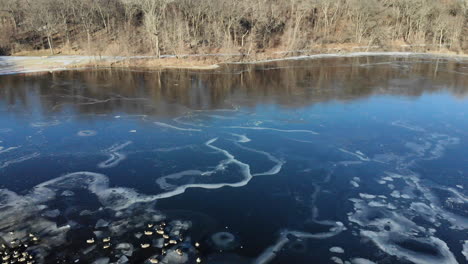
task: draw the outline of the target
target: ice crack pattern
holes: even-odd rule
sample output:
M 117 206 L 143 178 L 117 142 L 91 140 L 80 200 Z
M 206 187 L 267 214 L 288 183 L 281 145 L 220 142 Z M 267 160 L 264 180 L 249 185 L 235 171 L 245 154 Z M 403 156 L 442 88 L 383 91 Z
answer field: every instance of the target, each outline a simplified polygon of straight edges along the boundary
M 263 65 L 228 65 L 211 73 L 188 71 L 149 72 L 104 71 L 55 73 L 45 76 L 3 77 L 0 87 L 0 243 L 5 245 L 0 253 L 8 257 L 22 254 L 36 263 L 54 263 L 59 260 L 66 263 L 186 263 L 229 264 L 330 263 L 347 264 L 392 263 L 465 263 L 468 250 L 467 142 L 466 100 L 463 96 L 466 77 L 456 73 L 456 81 L 450 82 L 454 68 L 466 67 L 466 61 L 441 61 L 437 69 L 428 57 L 406 58 L 353 56 L 344 58 L 334 58 L 267 63 Z M 461 97 L 453 101 L 453 93 Z

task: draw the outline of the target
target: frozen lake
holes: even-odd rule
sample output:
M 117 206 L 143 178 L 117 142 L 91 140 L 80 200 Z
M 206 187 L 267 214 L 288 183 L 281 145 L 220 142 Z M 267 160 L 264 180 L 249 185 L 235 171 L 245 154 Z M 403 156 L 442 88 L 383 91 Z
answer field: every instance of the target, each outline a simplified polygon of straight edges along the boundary
M 166 71 L 93 70 L 57 72 L 44 74 L 0 76 L 0 241 L 5 247 L 0 249 L 2 255 L 38 263 L 195 263 L 227 264 L 334 263 L 468 263 L 468 60 L 433 58 L 426 56 L 353 56 L 277 61 L 260 64 L 225 65 L 213 71 L 170 70 Z

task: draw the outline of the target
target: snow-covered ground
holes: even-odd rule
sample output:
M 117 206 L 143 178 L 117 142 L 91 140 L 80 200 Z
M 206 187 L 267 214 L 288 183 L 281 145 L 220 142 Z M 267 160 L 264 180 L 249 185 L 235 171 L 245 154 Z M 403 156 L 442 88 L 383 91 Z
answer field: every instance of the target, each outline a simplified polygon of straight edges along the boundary
M 76 67 L 85 66 L 98 61 L 112 62 L 116 62 L 123 59 L 123 57 L 107 57 L 85 56 L 53 56 L 49 57 L 31 56 L 0 56 L 0 75 L 39 72 L 63 70 L 71 68 L 71 66 Z

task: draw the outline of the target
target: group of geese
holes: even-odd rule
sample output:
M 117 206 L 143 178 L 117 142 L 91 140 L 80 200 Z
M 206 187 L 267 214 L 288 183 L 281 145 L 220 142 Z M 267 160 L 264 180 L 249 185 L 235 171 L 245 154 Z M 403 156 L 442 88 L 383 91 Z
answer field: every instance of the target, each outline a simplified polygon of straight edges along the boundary
M 145 236 L 149 236 L 158 235 L 164 239 L 163 247 L 161 253 L 161 257 L 167 253 L 167 248 L 174 246 L 183 241 L 182 235 L 176 238 L 170 237 L 167 230 L 167 226 L 165 222 L 160 223 L 162 224 L 156 225 L 151 223 L 147 225 L 147 229 L 143 232 Z M 108 249 L 111 245 L 111 237 L 106 237 L 102 239 L 103 245 L 103 249 Z M 140 243 L 140 247 L 143 249 L 150 248 L 152 244 L 148 243 Z M 153 257 L 149 258 L 149 262 L 155 264 L 159 263 L 159 259 Z M 184 253 L 180 247 L 174 250 L 179 256 L 183 256 Z M 94 238 L 86 239 L 86 244 L 93 244 L 97 242 Z M 196 263 L 200 263 L 202 262 L 200 257 L 197 256 Z M 201 245 L 197 242 L 193 245 L 197 248 Z
M 8 244 L 10 245 L 2 244 L 1 245 L 0 253 L 1 257 L 1 263 L 4 264 L 22 263 L 29 264 L 35 264 L 35 257 L 28 252 L 29 244 L 34 244 L 40 240 L 35 234 L 30 233 L 25 241 L 13 240 Z M 10 235 L 14 235 L 14 233 L 10 231 Z

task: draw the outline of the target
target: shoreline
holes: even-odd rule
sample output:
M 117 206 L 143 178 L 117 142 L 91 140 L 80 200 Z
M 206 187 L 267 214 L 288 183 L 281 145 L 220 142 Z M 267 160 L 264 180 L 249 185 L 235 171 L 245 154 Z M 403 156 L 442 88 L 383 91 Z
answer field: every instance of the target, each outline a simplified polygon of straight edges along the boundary
M 71 55 L 45 56 L 0 56 L 0 75 L 30 74 L 37 73 L 47 73 L 71 70 L 102 69 L 158 70 L 199 70 L 206 71 L 218 69 L 223 65 L 232 64 L 257 64 L 291 60 L 300 60 L 326 58 L 353 57 L 380 56 L 411 57 L 423 57 L 435 59 L 447 59 L 468 60 L 468 55 L 464 54 L 455 54 L 447 52 L 428 52 L 384 51 L 347 51 L 331 53 L 327 52 L 310 54 L 302 51 L 280 51 L 282 52 L 252 54 L 254 55 L 234 54 L 198 54 L 182 55 L 178 56 L 174 55 L 164 55 L 159 58 L 152 56 L 93 56 Z M 302 54 L 303 55 L 289 56 L 287 55 Z

